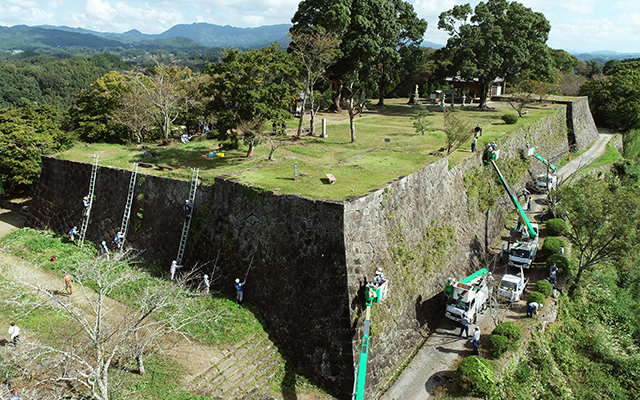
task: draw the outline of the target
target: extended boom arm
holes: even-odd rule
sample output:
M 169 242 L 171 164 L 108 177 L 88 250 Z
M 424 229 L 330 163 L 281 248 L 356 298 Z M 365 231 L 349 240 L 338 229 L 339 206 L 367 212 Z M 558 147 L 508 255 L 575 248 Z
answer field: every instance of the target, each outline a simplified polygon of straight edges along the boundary
M 498 175 L 512 202 L 516 208 L 520 217 L 524 222 L 528 233 L 530 238 L 532 239 L 536 237 L 537 233 L 531 224 L 522 207 L 514 194 L 507 183 L 505 178 L 501 173 L 494 160 L 497 158 L 497 150 L 490 150 L 490 161 Z

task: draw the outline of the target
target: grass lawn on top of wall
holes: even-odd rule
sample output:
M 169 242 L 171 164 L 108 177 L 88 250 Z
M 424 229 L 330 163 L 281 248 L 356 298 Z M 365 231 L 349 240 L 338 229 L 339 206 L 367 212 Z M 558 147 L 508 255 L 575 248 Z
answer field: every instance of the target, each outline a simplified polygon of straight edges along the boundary
M 428 117 L 433 123 L 425 135 L 417 134 L 413 126 L 415 107 L 406 104 L 407 99 L 388 99 L 386 108 L 372 107 L 356 119 L 356 143 L 350 143 L 349 119 L 346 112 L 318 114 L 315 125 L 316 136 L 307 136 L 304 132 L 299 140 L 293 138 L 297 130 L 297 120 L 287 120 L 288 137 L 274 137 L 278 145 L 272 162 L 267 159 L 270 149 L 268 141 L 256 148 L 252 159 L 246 157 L 247 147 L 241 146 L 239 150 L 225 151 L 224 157 L 208 157 L 209 153 L 219 148 L 219 141 L 201 138 L 186 144 L 178 142 L 163 148 L 152 143 L 148 149 L 108 144 L 78 144 L 69 150 L 55 156 L 59 158 L 91 163 L 94 154 L 98 154 L 100 165 L 130 170 L 133 162 L 144 162 L 175 167 L 173 171 L 139 168 L 142 173 L 187 180 L 191 178 L 191 168 L 199 168 L 202 181 L 206 184 L 212 184 L 215 177 L 225 175 L 233 176 L 240 181 L 280 193 L 288 193 L 316 199 L 342 200 L 351 195 L 363 195 L 372 190 L 382 188 L 386 183 L 419 170 L 442 157 L 428 155 L 446 145 L 443 113 L 439 107 L 429 107 L 432 111 Z M 526 116 L 513 125 L 507 125 L 500 119 L 503 114 L 516 112 L 506 103 L 491 103 L 490 111 L 480 111 L 473 105 L 458 111 L 468 121 L 470 130 L 479 124 L 484 128 L 478 147 L 532 124 L 562 106 L 545 104 L 528 107 Z M 470 141 L 449 155 L 449 164 L 454 165 L 471 156 Z M 327 120 L 327 138 L 319 138 L 322 118 Z M 325 173 L 332 173 L 338 179 L 335 184 L 329 185 Z M 294 181 L 294 165 L 296 161 L 301 175 L 298 181 Z M 146 157 L 145 152 L 156 152 L 158 157 Z M 309 121 L 306 115 L 303 126 L 308 127 Z M 270 123 L 266 123 L 265 131 L 270 131 Z

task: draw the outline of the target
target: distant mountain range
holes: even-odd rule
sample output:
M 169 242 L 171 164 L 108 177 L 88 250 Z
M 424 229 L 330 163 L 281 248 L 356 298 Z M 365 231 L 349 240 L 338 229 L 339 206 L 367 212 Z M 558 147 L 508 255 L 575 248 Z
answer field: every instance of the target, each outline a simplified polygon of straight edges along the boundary
M 144 34 L 135 29 L 122 33 L 98 32 L 80 28 L 46 25 L 30 27 L 25 25 L 9 27 L 0 27 L 0 50 L 10 51 L 48 49 L 64 49 L 78 47 L 102 50 L 109 48 L 162 49 L 185 49 L 194 50 L 214 47 L 223 48 L 233 47 L 241 49 L 260 48 L 275 42 L 286 43 L 290 24 L 271 25 L 252 28 L 242 28 L 205 23 L 178 24 L 160 34 Z M 612 59 L 640 58 L 639 53 L 621 53 L 610 51 L 597 51 L 587 53 L 569 52 L 581 60 L 593 60 L 606 61 Z M 445 45 L 427 41 L 423 41 L 422 46 L 437 49 Z
M 63 26 L 53 26 L 47 25 L 32 27 L 21 25 L 10 27 L 0 27 L 0 50 L 10 51 L 23 50 L 34 50 L 46 48 L 56 48 L 85 47 L 99 49 L 119 47 L 148 48 L 165 48 L 234 47 L 242 49 L 255 48 L 260 48 L 275 42 L 285 42 L 291 24 L 264 26 L 253 28 L 241 28 L 203 23 L 188 24 L 177 25 L 158 35 L 144 34 L 135 29 L 122 33 L 107 33 Z
M 569 52 L 573 55 L 580 60 L 586 61 L 591 60 L 601 60 L 605 61 L 612 60 L 619 60 L 640 58 L 640 53 L 622 53 L 611 51 L 593 51 L 595 52 L 583 53 L 579 53 Z

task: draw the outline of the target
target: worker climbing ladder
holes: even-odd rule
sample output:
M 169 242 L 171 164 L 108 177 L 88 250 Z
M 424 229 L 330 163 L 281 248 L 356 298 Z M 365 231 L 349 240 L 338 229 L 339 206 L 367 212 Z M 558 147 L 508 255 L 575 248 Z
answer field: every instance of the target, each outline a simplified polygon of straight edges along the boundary
M 88 226 L 90 219 L 90 212 L 91 212 L 94 195 L 95 184 L 96 180 L 98 165 L 99 156 L 96 153 L 93 157 L 93 163 L 91 175 L 89 191 L 88 198 L 88 204 L 85 211 L 84 216 L 83 222 L 81 228 L 79 240 L 79 247 L 83 247 L 85 237 Z
M 134 162 L 132 168 L 127 200 L 121 226 L 119 233 L 120 235 L 118 239 L 118 245 L 120 249 L 124 249 L 124 243 L 127 233 L 128 229 L 128 225 L 130 218 L 131 209 L 135 191 L 135 188 L 138 170 L 138 163 Z
M 182 261 L 187 242 L 188 234 L 192 217 L 191 212 L 189 214 L 185 215 L 185 217 L 181 239 L 178 254 L 176 258 L 177 265 L 182 265 Z M 192 169 L 192 176 L 190 188 L 189 198 L 189 202 L 193 207 L 195 199 L 196 191 L 198 184 L 199 169 Z

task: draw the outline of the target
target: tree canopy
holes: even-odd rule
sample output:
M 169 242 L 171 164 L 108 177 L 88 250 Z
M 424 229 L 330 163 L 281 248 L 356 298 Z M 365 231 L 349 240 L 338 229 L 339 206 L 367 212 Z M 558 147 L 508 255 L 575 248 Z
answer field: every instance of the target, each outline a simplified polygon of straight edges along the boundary
M 439 51 L 440 56 L 448 61 L 443 71 L 452 77 L 458 75 L 463 79 L 470 80 L 477 79 L 482 89 L 482 93 L 479 108 L 486 108 L 486 100 L 489 87 L 494 80 L 499 77 L 507 79 L 517 76 L 524 70 L 529 70 L 534 76 L 547 77 L 551 75 L 551 61 L 546 43 L 551 26 L 542 13 L 535 12 L 519 3 L 502 0 L 490 0 L 486 2 L 480 2 L 473 10 L 470 4 L 458 5 L 447 11 L 440 14 L 438 28 L 447 32 L 450 36 L 445 47 Z
M 292 19 L 292 32 L 311 31 L 315 28 L 319 27 L 340 37 L 342 56 L 334 65 L 330 72 L 334 83 L 335 107 L 339 109 L 339 95 L 344 86 L 360 86 L 359 83 L 376 81 L 382 103 L 392 73 L 399 62 L 404 48 L 420 45 L 427 26 L 426 21 L 417 17 L 412 5 L 401 0 L 375 0 L 371 1 L 345 0 L 324 1 L 320 0 L 305 0 L 300 3 L 297 11 Z M 348 74 L 350 82 L 344 82 Z
M 284 120 L 290 115 L 288 110 L 299 97 L 301 88 L 295 79 L 299 74 L 299 67 L 290 54 L 279 50 L 279 46 L 275 44 L 260 50 L 249 50 L 243 53 L 236 49 L 228 49 L 218 64 L 210 64 L 208 71 L 211 80 L 205 92 L 211 97 L 207 107 L 207 112 L 217 116 L 216 129 L 220 140 L 231 140 L 237 144 L 238 138 L 231 132 L 244 121 L 257 121 L 259 126 L 269 120 Z
M 67 149 L 74 137 L 60 129 L 59 112 L 53 107 L 48 105 L 40 106 L 34 106 L 27 102 L 22 107 L 16 108 L 12 107 L 0 110 L 0 192 L 10 189 L 25 188 L 35 183 L 40 175 L 41 155 Z
M 558 199 L 568 216 L 569 224 L 569 231 L 567 235 L 572 244 L 572 252 L 578 256 L 578 268 L 574 283 L 574 288 L 579 285 L 584 271 L 603 262 L 620 258 L 635 245 L 638 227 L 638 218 L 640 214 L 640 200 L 635 190 L 628 187 L 611 185 L 602 179 L 586 176 L 574 182 L 570 185 L 563 185 L 558 192 Z
M 640 61 L 621 63 L 610 70 L 606 76 L 585 83 L 579 91 L 580 95 L 589 97 L 589 104 L 595 121 L 599 124 L 610 126 L 624 131 L 640 127 Z

